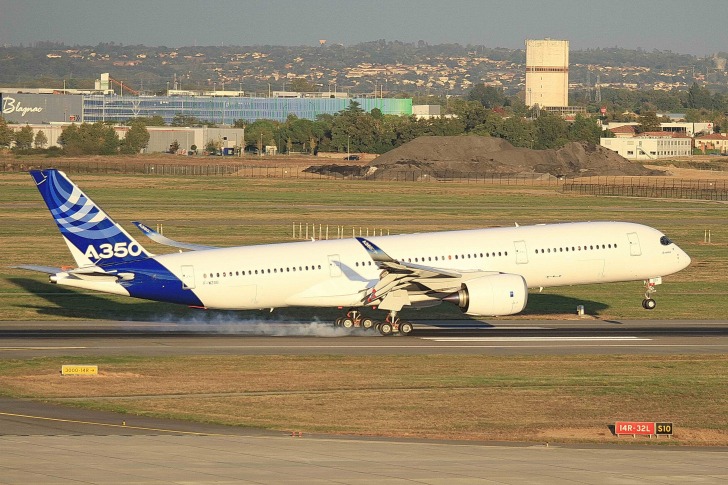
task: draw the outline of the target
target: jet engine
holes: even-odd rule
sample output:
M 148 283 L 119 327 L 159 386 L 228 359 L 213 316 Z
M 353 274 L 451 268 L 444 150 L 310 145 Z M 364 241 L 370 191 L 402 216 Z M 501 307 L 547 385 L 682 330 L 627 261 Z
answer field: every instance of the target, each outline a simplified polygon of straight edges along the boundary
M 528 296 L 528 291 L 525 279 L 521 275 L 503 273 L 475 278 L 462 283 L 460 290 L 444 298 L 443 301 L 447 301 L 459 306 L 463 313 L 474 316 L 501 316 L 519 313 L 525 308 Z

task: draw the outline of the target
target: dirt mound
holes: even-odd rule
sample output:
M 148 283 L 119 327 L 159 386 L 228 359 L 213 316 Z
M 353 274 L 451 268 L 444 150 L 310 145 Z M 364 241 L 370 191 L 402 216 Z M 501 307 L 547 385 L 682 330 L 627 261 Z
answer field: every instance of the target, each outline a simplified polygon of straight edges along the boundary
M 318 165 L 310 166 L 302 171 L 308 173 L 313 173 L 336 178 L 353 178 L 365 176 L 370 167 L 363 166 L 349 165 L 328 164 L 326 165 Z
M 394 178 L 399 171 L 420 171 L 434 177 L 461 177 L 475 174 L 485 176 L 495 174 L 539 177 L 548 174 L 555 176 L 625 176 L 662 175 L 663 172 L 647 169 L 640 164 L 631 162 L 612 151 L 598 145 L 572 142 L 557 150 L 533 150 L 525 148 L 516 148 L 504 139 L 478 136 L 431 136 L 421 137 L 382 155 L 371 162 L 369 173 L 375 172 L 377 178 Z

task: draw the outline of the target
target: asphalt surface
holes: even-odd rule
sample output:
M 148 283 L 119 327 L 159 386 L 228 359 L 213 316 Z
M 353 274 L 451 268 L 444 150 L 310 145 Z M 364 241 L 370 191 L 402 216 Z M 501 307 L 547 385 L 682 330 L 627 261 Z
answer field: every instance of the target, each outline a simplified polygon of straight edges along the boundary
M 97 483 L 101 484 L 234 483 L 389 484 L 465 484 L 474 483 L 507 484 L 533 483 L 550 484 L 577 483 L 623 484 L 636 483 L 724 483 L 728 478 L 728 449 L 630 446 L 569 446 L 540 443 L 484 443 L 389 439 L 363 439 L 265 431 L 191 423 L 61 407 L 31 401 L 0 399 L 0 484 L 41 484 Z
M 480 353 L 494 355 L 641 354 L 704 354 L 728 352 L 728 321 L 656 320 L 608 321 L 590 320 L 503 320 L 491 322 L 455 321 L 416 321 L 413 335 L 383 337 L 374 331 L 346 330 L 318 322 L 307 323 L 245 322 L 205 323 L 166 323 L 99 321 L 77 322 L 0 322 L 0 358 L 26 358 L 48 356 L 136 355 L 141 356 L 254 354 L 330 354 L 363 355 L 444 353 L 449 354 Z
M 558 445 L 542 443 L 478 443 L 304 435 L 149 418 L 51 405 L 35 401 L 0 399 L 0 484 L 135 483 L 319 483 L 323 484 L 476 483 L 512 484 L 521 483 L 724 483 L 728 481 L 728 449 L 689 448 L 668 446 L 633 446 L 615 437 L 615 445 Z M 126 322 L 0 322 L 0 359 L 23 359 L 47 356 L 140 355 L 309 354 L 376 354 L 480 353 L 492 355 L 647 354 L 721 353 L 728 352 L 728 321 L 563 321 L 505 320 L 485 323 L 420 321 L 411 337 L 386 337 L 359 331 L 349 332 L 318 323 L 278 323 L 272 322 L 201 324 Z

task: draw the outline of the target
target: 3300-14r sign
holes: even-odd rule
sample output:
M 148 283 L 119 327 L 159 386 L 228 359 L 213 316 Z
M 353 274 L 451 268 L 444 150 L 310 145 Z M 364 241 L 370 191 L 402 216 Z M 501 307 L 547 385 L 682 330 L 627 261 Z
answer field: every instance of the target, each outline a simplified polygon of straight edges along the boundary
M 672 423 L 664 422 L 615 422 L 615 434 L 618 435 L 628 434 L 633 435 L 672 435 L 673 431 L 673 427 Z

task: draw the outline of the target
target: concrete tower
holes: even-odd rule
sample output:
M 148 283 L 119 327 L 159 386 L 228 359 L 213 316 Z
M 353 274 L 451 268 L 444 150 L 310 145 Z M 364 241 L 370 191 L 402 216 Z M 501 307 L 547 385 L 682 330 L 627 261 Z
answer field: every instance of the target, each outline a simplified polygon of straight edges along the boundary
M 530 107 L 537 104 L 541 107 L 568 107 L 568 101 L 569 41 L 563 40 L 543 39 L 545 40 L 526 40 L 526 82 L 525 103 Z

